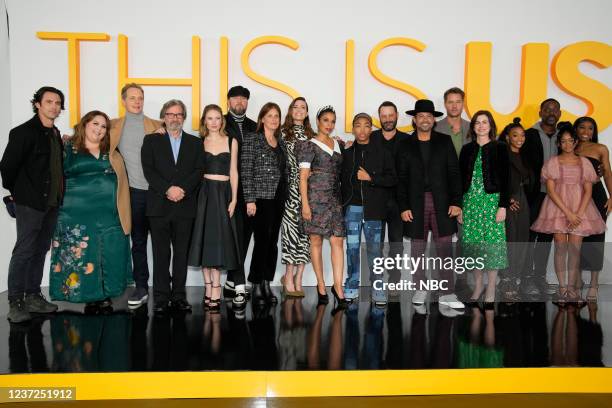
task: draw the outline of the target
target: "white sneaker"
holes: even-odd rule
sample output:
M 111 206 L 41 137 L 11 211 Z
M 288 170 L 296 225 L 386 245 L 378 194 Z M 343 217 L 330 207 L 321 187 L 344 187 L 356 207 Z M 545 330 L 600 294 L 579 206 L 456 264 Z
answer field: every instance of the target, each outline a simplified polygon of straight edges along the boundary
M 416 313 L 420 315 L 426 315 L 427 313 L 427 309 L 425 304 L 421 304 L 419 305 L 414 305 L 413 307 Z
M 412 298 L 412 303 L 415 305 L 420 305 L 424 304 L 427 296 L 427 291 L 420 290 L 416 290 Z
M 454 294 L 449 294 L 440 296 L 439 299 L 439 305 L 442 305 L 447 306 L 453 309 L 464 309 L 465 307 L 463 303 L 458 300 L 457 296 L 453 293 Z
M 464 314 L 464 310 L 462 309 L 454 309 L 448 306 L 441 303 L 439 303 L 439 310 L 440 314 L 446 317 L 452 318 Z

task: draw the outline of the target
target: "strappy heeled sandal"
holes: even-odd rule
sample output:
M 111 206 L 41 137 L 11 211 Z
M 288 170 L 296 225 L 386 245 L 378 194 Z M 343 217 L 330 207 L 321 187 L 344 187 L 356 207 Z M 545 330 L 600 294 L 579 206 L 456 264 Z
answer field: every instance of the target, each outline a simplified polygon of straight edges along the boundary
M 209 304 L 211 300 L 211 298 L 210 296 L 206 296 L 209 294 L 207 289 L 210 285 L 211 291 L 210 289 L 210 293 L 212 293 L 212 282 L 205 282 L 205 291 L 203 299 L 203 303 L 204 307 L 208 307 Z
M 592 285 L 590 286 L 589 291 L 592 289 L 596 290 L 595 291 L 595 295 L 589 295 L 587 291 L 586 301 L 589 303 L 597 303 L 598 299 L 598 292 L 599 286 L 598 284 L 596 285 Z
M 220 310 L 221 302 L 221 298 L 219 295 L 219 298 L 211 298 L 208 304 L 208 311 L 214 313 L 218 313 Z M 212 285 L 212 288 L 221 288 L 221 285 Z

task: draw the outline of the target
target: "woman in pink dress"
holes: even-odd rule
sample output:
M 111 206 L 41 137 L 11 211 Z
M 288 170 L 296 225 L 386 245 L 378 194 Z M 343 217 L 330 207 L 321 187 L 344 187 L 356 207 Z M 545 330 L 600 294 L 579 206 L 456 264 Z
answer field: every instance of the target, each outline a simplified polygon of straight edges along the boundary
M 567 301 L 580 302 L 580 295 L 574 285 L 579 272 L 580 253 L 583 237 L 604 232 L 606 228 L 605 224 L 599 212 L 591 199 L 592 186 L 598 179 L 593 167 L 587 159 L 576 155 L 575 150 L 578 140 L 577 136 L 569 122 L 562 122 L 557 125 L 558 131 L 557 142 L 560 149 L 559 155 L 551 158 L 543 166 L 541 176 L 546 185 L 548 193 L 544 201 L 539 214 L 531 229 L 536 232 L 554 234 L 555 252 L 554 262 L 556 275 L 559 281 L 559 290 L 557 296 L 557 304 L 563 304 Z

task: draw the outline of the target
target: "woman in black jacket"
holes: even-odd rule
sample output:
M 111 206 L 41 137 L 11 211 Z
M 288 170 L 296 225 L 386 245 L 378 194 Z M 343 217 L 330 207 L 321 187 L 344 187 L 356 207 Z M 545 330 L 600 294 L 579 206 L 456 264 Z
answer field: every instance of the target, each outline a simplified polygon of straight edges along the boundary
M 496 126 L 490 111 L 478 111 L 473 117 L 470 124 L 470 134 L 471 142 L 463 146 L 460 155 L 460 164 L 463 188 L 463 213 L 458 219 L 463 225 L 462 243 L 465 257 L 481 258 L 477 264 L 481 269 L 474 269 L 475 285 L 471 298 L 471 303 L 477 302 L 484 292 L 483 277 L 483 269 L 487 270 L 488 281 L 484 299 L 486 308 L 493 308 L 497 270 L 507 268 L 507 256 L 505 227 L 506 209 L 509 203 L 508 178 L 509 165 L 507 147 L 505 143 L 496 141 Z
M 530 226 L 530 209 L 527 199 L 527 192 L 534 188 L 535 177 L 531 168 L 520 154 L 526 139 L 525 130 L 520 122 L 520 118 L 514 118 L 513 122 L 507 125 L 500 135 L 499 140 L 507 143 L 509 151 L 509 203 L 506 220 L 506 235 L 508 246 L 508 269 L 502 272 L 499 288 L 504 300 L 511 302 L 519 300 L 518 281 L 526 265 L 527 254 L 529 242 Z
M 278 255 L 278 241 L 286 194 L 286 148 L 281 138 L 280 125 L 281 110 L 277 104 L 270 102 L 264 105 L 259 113 L 256 132 L 245 135 L 241 149 L 241 168 L 240 175 L 243 188 L 247 216 L 253 217 L 254 233 L 254 245 L 248 279 L 253 285 L 253 299 L 255 304 L 276 303 L 279 301 L 269 286 L 274 277 Z

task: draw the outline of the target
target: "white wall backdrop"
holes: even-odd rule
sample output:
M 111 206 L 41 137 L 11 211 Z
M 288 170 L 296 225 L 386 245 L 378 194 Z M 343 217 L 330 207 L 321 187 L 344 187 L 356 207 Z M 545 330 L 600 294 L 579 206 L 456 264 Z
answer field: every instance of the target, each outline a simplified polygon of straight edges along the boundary
M 8 138 L 8 133 L 13 124 L 11 113 L 11 83 L 9 53 L 9 35 L 5 1 L 1 0 L 0 3 L 0 107 L 0 144 L 3 151 Z M 0 213 L 0 291 L 7 290 L 7 272 L 10 256 L 15 239 L 15 224 L 13 219 L 9 217 L 6 211 L 2 210 Z
M 345 41 L 355 41 L 355 112 L 364 111 L 374 114 L 380 102 L 387 99 L 396 102 L 402 111 L 413 107 L 414 97 L 378 82 L 369 72 L 367 62 L 370 51 L 380 41 L 392 37 L 409 37 L 424 43 L 427 47 L 422 53 L 402 47 L 391 47 L 381 52 L 378 63 L 382 71 L 421 90 L 442 110 L 442 93 L 447 87 L 464 85 L 465 45 L 471 41 L 490 41 L 493 45 L 491 103 L 498 112 L 512 112 L 518 103 L 522 45 L 532 42 L 549 43 L 551 59 L 564 46 L 580 41 L 597 41 L 609 44 L 612 37 L 612 1 L 590 0 L 578 3 L 570 0 L 519 0 L 502 2 L 481 0 L 422 2 L 400 0 L 374 1 L 352 0 L 291 2 L 280 0 L 260 2 L 237 0 L 229 2 L 192 0 L 159 1 L 145 0 L 120 1 L 68 0 L 40 1 L 6 0 L 10 32 L 7 57 L 7 30 L 3 5 L 0 0 L 0 90 L 0 150 L 4 149 L 9 129 L 31 117 L 29 100 L 34 90 L 43 85 L 52 85 L 68 92 L 68 55 L 66 41 L 43 41 L 35 33 L 42 31 L 108 33 L 109 42 L 83 42 L 80 47 L 81 69 L 81 114 L 93 109 L 105 110 L 112 117 L 117 116 L 118 34 L 129 37 L 129 73 L 131 77 L 191 77 L 191 36 L 201 37 L 201 106 L 219 102 L 219 41 L 222 36 L 229 38 L 229 84 L 243 84 L 251 90 L 249 116 L 254 118 L 265 101 L 275 101 L 285 108 L 291 100 L 289 96 L 250 80 L 241 69 L 240 56 L 245 44 L 262 34 L 286 36 L 300 43 L 296 51 L 277 45 L 262 46 L 252 53 L 250 60 L 255 71 L 291 86 L 307 98 L 313 115 L 322 104 L 333 104 L 338 112 L 337 134 L 344 136 L 345 78 Z M 184 99 L 191 114 L 191 89 L 184 87 L 146 87 L 145 113 L 156 118 L 162 103 L 171 98 Z M 6 271 L 15 236 L 13 221 L 0 210 L 0 290 L 6 290 Z M 566 110 L 576 115 L 585 114 L 585 103 L 561 91 L 549 77 L 547 96 L 557 98 Z M 612 71 L 584 63 L 579 67 L 584 74 L 610 87 Z M 67 110 L 57 124 L 63 132 L 70 132 Z M 187 284 L 200 284 L 201 276 L 191 272 Z M 601 140 L 610 145 L 611 128 L 601 133 Z M 399 125 L 408 124 L 409 118 L 402 114 Z M 315 282 L 313 274 L 307 272 L 307 283 Z M 325 270 L 330 281 L 332 275 L 328 265 Z

